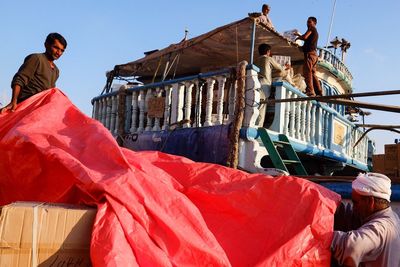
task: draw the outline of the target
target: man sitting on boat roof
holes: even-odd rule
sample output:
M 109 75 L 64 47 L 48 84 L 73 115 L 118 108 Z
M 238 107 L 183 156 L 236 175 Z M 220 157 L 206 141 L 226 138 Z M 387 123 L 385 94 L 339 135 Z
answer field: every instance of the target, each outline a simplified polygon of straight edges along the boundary
M 271 20 L 268 15 L 270 10 L 270 6 L 266 4 L 263 4 L 262 9 L 262 15 L 260 17 L 260 21 L 264 24 L 271 28 L 271 29 L 275 30 Z
M 332 254 L 339 264 L 347 266 L 358 266 L 363 263 L 363 266 L 374 266 L 385 267 L 400 266 L 400 222 L 399 218 L 389 205 L 391 193 L 391 181 L 387 176 L 377 173 L 368 173 L 366 174 L 360 174 L 352 183 L 352 193 L 353 209 L 354 215 L 360 218 L 363 225 L 355 230 L 352 230 L 347 232 L 335 231 L 331 245 Z
M 260 97 L 261 100 L 265 100 L 269 97 L 271 92 L 272 76 L 272 70 L 276 69 L 281 77 L 286 76 L 286 72 L 283 68 L 275 59 L 271 57 L 271 46 L 265 43 L 259 45 L 258 49 L 260 57 L 256 61 L 256 65 L 260 68 L 259 79 L 261 84 Z M 259 117 L 257 123 L 262 127 L 264 122 L 266 109 L 266 104 L 261 104 L 260 109 Z M 287 70 L 291 65 L 286 65 Z

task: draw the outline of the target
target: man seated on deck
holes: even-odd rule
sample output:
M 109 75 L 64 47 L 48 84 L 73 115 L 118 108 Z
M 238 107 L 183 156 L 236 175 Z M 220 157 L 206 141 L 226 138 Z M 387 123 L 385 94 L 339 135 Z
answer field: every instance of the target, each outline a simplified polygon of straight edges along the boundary
M 54 61 L 60 58 L 67 46 L 67 43 L 63 36 L 57 33 L 50 33 L 45 40 L 45 52 L 43 53 L 32 54 L 26 57 L 23 63 L 16 74 L 15 74 L 11 83 L 12 91 L 12 98 L 10 103 L 1 110 L 1 114 L 7 110 L 15 111 L 17 104 L 38 93 L 47 89 L 54 88 L 59 75 L 59 70 L 54 63 Z
M 339 264 L 346 266 L 370 266 L 389 267 L 400 266 L 400 221 L 398 216 L 389 205 L 391 193 L 391 181 L 387 176 L 377 173 L 358 174 L 360 175 L 352 182 L 352 190 L 353 212 L 361 221 L 362 225 L 356 229 L 345 232 L 341 231 L 334 231 L 333 239 L 331 245 L 332 255 Z M 335 214 L 339 217 L 345 214 Z M 336 213 L 340 213 L 340 208 Z M 352 216 L 345 216 L 348 218 Z
M 286 75 L 286 71 L 283 68 L 271 55 L 271 46 L 265 43 L 263 43 L 258 46 L 259 57 L 256 61 L 256 65 L 260 68 L 259 76 L 259 80 L 261 84 L 260 96 L 260 100 L 267 100 L 271 93 L 272 75 L 272 70 L 277 70 L 280 76 L 282 77 Z M 266 104 L 261 104 L 259 110 L 259 115 L 257 123 L 262 128 L 264 123 L 265 118 L 266 108 Z M 286 69 L 290 69 L 290 65 L 286 65 Z

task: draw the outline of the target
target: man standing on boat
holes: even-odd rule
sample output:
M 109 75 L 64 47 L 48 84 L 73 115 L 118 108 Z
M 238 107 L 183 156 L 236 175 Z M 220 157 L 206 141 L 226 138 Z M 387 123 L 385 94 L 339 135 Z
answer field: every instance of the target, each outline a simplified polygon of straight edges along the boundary
M 262 9 L 262 15 L 260 17 L 260 21 L 266 25 L 274 30 L 275 30 L 271 20 L 268 15 L 270 10 L 270 6 L 266 4 L 263 4 Z
M 261 84 L 260 97 L 261 100 L 267 100 L 271 93 L 272 75 L 272 70 L 277 70 L 282 77 L 286 75 L 286 71 L 283 68 L 271 55 L 271 46 L 265 43 L 263 43 L 258 46 L 259 57 L 256 62 L 256 64 L 260 69 L 259 75 L 259 79 Z M 259 116 L 257 124 L 262 127 L 265 119 L 266 108 L 266 104 L 261 104 L 259 112 Z M 287 65 L 286 68 L 290 67 L 290 65 Z
M 363 225 L 357 229 L 347 232 L 335 231 L 331 245 L 332 254 L 339 264 L 347 266 L 370 266 L 389 267 L 400 266 L 400 220 L 396 213 L 389 207 L 391 192 L 391 181 L 386 175 L 375 173 L 369 173 L 365 174 L 360 174 L 352 183 L 352 190 L 353 212 L 360 219 Z
M 316 75 L 316 65 L 318 61 L 318 56 L 316 51 L 317 47 L 318 39 L 318 33 L 316 28 L 317 20 L 315 17 L 309 17 L 307 21 L 307 26 L 308 28 L 305 34 L 301 35 L 299 32 L 295 33 L 298 37 L 296 38 L 304 41 L 303 49 L 304 57 L 303 73 L 307 87 L 306 88 L 306 94 L 309 96 L 313 96 L 317 95 L 322 96 L 322 90 L 318 79 Z
M 59 75 L 59 70 L 54 63 L 54 61 L 60 58 L 67 46 L 67 43 L 63 36 L 57 33 L 50 33 L 47 37 L 44 44 L 46 49 L 44 53 L 31 54 L 25 58 L 24 62 L 14 76 L 11 83 L 12 90 L 13 92 L 11 102 L 0 111 L 2 113 L 8 110 L 15 111 L 17 104 L 38 93 L 47 89 L 54 88 Z

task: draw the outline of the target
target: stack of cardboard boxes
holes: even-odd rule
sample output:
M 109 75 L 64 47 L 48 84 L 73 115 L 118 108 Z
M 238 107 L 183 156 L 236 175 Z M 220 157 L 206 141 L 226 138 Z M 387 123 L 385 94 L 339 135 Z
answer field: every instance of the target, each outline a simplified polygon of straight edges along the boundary
M 29 202 L 17 202 L 2 207 L 0 219 L 0 266 L 14 267 L 27 266 L 37 267 L 56 266 L 87 267 L 91 266 L 90 253 L 90 244 L 92 229 L 97 210 L 93 208 L 72 205 Z
M 395 178 L 399 178 L 400 176 L 400 143 L 398 144 L 386 144 L 385 147 L 385 154 L 383 154 L 373 155 L 373 171 L 375 172 L 382 173 L 393 179 Z

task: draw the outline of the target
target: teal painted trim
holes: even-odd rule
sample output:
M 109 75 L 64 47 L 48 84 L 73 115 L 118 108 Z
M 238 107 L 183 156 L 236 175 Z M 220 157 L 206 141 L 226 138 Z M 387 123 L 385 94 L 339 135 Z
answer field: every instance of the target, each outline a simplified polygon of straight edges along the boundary
M 329 71 L 330 72 L 335 76 L 346 83 L 346 86 L 351 90 L 352 88 L 351 83 L 347 77 L 341 72 L 335 68 L 329 63 L 325 61 L 319 61 L 317 64 L 322 67 Z

